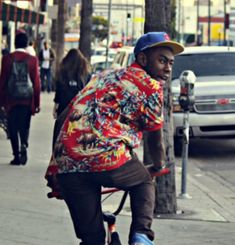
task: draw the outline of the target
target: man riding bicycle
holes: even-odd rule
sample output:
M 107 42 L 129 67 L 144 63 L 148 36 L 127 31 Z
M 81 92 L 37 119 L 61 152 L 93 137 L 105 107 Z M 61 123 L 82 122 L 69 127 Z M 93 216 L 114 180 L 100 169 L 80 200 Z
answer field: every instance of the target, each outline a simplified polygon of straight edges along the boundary
M 105 231 L 101 203 L 101 186 L 114 187 L 129 191 L 132 215 L 132 220 L 129 237 L 129 244 L 153 244 L 154 233 L 151 229 L 155 200 L 154 186 L 148 170 L 139 160 L 134 151 L 140 144 L 143 131 L 151 131 L 151 137 L 161 142 L 161 130 L 163 122 L 163 85 L 170 77 L 175 55 L 183 51 L 183 46 L 176 42 L 171 41 L 168 35 L 163 32 L 150 32 L 140 37 L 134 49 L 135 61 L 132 65 L 126 68 L 97 74 L 73 100 L 58 120 L 58 124 L 55 130 L 55 139 L 52 158 L 46 174 L 48 185 L 61 193 L 69 209 L 77 237 L 81 240 L 81 245 L 105 245 Z M 163 163 L 162 154 L 157 147 L 150 146 L 150 154 L 155 164 L 151 167 L 151 171 L 157 171 L 161 168 Z

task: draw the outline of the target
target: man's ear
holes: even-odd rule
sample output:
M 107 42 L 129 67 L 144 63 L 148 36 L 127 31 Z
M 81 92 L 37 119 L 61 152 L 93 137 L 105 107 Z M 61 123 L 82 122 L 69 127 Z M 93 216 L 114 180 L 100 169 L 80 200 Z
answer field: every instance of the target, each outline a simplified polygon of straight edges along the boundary
M 140 52 L 137 56 L 136 61 L 137 59 L 137 63 L 143 67 L 145 67 L 147 64 L 147 59 L 146 55 L 142 52 Z

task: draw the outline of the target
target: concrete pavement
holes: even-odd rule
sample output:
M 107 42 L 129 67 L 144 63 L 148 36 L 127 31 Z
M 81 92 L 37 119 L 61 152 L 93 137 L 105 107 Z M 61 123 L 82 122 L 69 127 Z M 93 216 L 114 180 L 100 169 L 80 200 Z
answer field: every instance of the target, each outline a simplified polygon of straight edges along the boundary
M 53 200 L 49 200 L 46 195 L 49 190 L 44 179 L 44 175 L 50 156 L 53 125 L 54 121 L 52 117 L 53 94 L 42 94 L 42 108 L 41 113 L 32 118 L 32 123 L 30 135 L 29 158 L 28 162 L 26 166 L 10 166 L 11 154 L 10 142 L 6 139 L 4 132 L 0 128 L 0 245 L 74 245 L 79 243 L 75 236 L 68 211 L 63 201 Z M 195 167 L 192 161 L 189 161 L 187 180 L 187 193 L 193 197 L 190 199 L 177 199 L 177 204 L 180 214 L 159 217 L 154 220 L 153 228 L 156 232 L 156 244 L 166 245 L 170 244 L 179 245 L 199 245 L 203 244 L 224 245 L 230 245 L 234 244 L 235 236 L 235 193 L 233 188 L 217 176 L 211 173 L 206 173 Z M 130 211 L 128 203 L 127 203 L 117 222 L 123 244 L 127 245 L 128 228 L 130 223 Z M 176 159 L 176 176 L 177 196 L 179 195 L 181 183 L 181 159 Z M 112 209 L 119 200 L 121 193 L 117 193 L 104 203 L 104 209 Z M 137 152 L 141 155 L 141 149 Z

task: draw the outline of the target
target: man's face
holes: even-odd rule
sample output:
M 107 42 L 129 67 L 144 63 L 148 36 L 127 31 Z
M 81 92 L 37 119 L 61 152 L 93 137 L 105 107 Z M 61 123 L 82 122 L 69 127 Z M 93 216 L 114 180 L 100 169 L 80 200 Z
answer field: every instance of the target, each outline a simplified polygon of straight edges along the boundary
M 146 63 L 143 67 L 148 74 L 153 78 L 157 80 L 164 80 L 164 81 L 168 80 L 171 74 L 173 65 L 174 63 L 174 57 L 173 53 L 170 48 L 164 47 L 156 47 L 145 51 L 144 53 L 146 57 Z
M 44 42 L 44 47 L 46 50 L 48 46 L 47 43 L 48 42 Z

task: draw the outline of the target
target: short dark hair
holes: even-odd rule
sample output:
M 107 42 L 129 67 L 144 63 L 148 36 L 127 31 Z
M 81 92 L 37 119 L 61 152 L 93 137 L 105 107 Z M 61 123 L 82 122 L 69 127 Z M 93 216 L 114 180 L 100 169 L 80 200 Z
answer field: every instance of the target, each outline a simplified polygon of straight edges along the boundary
M 15 48 L 26 48 L 28 45 L 28 38 L 26 34 L 27 33 L 20 33 L 16 35 L 15 38 Z

